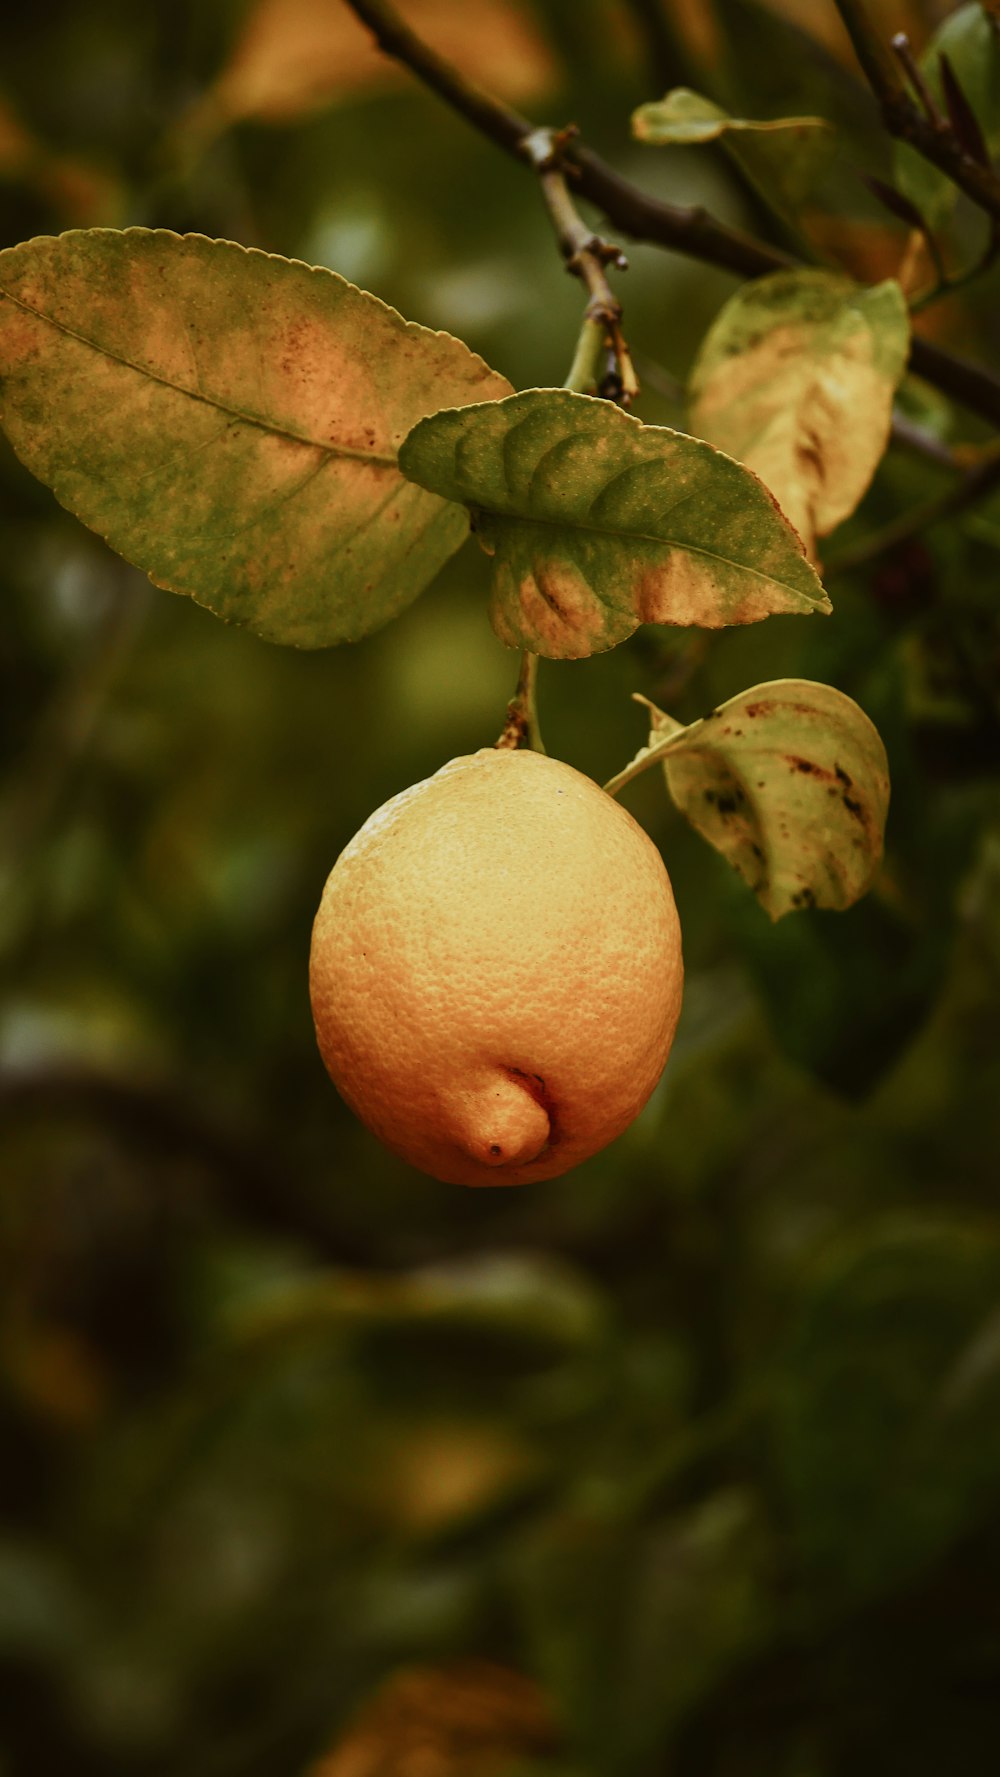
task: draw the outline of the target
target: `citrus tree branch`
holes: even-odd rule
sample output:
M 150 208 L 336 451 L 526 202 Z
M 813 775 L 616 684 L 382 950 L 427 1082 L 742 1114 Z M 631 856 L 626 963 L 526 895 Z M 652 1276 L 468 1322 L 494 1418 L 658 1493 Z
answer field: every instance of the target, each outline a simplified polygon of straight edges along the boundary
M 1000 221 L 1000 179 L 991 169 L 967 153 L 952 127 L 935 110 L 928 116 L 907 91 L 896 59 L 869 15 L 865 0 L 836 0 L 837 8 L 860 65 L 878 103 L 886 129 L 894 137 L 909 144 L 946 175 L 991 217 Z
M 601 239 L 578 215 L 559 157 L 567 135 L 540 128 L 532 133 L 525 145 L 538 174 L 543 195 L 566 268 L 580 279 L 589 294 L 584 318 L 599 325 L 611 351 L 616 368 L 613 380 L 598 381 L 598 392 L 628 406 L 640 389 L 621 326 L 622 309 L 609 284 L 605 268 L 609 263 L 626 270 L 628 264 L 620 248 Z
M 719 222 L 700 206 L 680 207 L 652 197 L 618 173 L 577 139 L 565 140 L 560 150 L 560 165 L 572 192 L 600 209 L 617 229 L 637 240 L 658 245 L 749 279 L 799 263 L 793 256 Z M 479 131 L 519 161 L 531 165 L 531 153 L 527 145 L 536 128 L 531 122 L 468 80 L 461 73 L 428 46 L 402 20 L 390 0 L 344 0 L 371 32 L 382 51 L 402 63 Z M 916 337 L 911 347 L 910 368 L 947 395 L 996 426 L 1000 426 L 1000 375 Z
M 524 151 L 523 145 L 535 127 L 530 121 L 470 81 L 419 37 L 406 23 L 389 0 L 345 0 L 349 7 L 370 30 L 383 53 L 404 64 L 426 85 L 484 134 L 509 153 L 520 156 Z

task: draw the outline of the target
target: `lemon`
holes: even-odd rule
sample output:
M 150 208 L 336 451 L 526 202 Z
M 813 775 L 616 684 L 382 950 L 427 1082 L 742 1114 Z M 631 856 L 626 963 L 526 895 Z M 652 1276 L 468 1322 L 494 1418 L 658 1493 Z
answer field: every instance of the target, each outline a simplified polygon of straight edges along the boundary
M 649 1098 L 667 1060 L 680 1010 L 683 974 L 680 928 L 670 882 L 658 850 L 626 810 L 574 767 L 535 752 L 489 748 L 453 761 L 376 810 L 344 850 L 329 876 L 314 926 L 310 966 L 310 990 L 320 1052 L 343 1099 L 386 1147 L 439 1180 L 464 1184 L 519 1184 L 562 1174 L 605 1146 L 625 1129 Z

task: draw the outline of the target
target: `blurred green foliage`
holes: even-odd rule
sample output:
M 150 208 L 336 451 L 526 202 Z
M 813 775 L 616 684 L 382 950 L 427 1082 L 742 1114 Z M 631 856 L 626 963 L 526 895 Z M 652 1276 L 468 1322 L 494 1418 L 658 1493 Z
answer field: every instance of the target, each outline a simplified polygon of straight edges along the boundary
M 645 631 L 607 657 L 541 667 L 540 712 L 549 749 L 603 780 L 643 741 L 636 689 L 687 721 L 750 684 L 787 673 L 826 680 L 858 698 L 886 739 L 894 781 L 886 870 L 874 894 L 846 915 L 798 914 L 773 928 L 737 877 L 684 826 L 650 773 L 626 797 L 667 858 L 684 926 L 689 988 L 665 1081 L 631 1131 L 582 1170 L 528 1192 L 467 1193 L 418 1176 L 380 1150 L 335 1098 L 315 1053 L 305 984 L 310 920 L 337 850 L 387 795 L 497 735 L 518 667 L 485 621 L 485 564 L 471 543 L 398 622 L 353 649 L 305 656 L 267 646 L 150 587 L 63 512 L 2 447 L 0 925 L 0 1772 L 3 1777 L 262 1777 L 306 1771 L 396 1668 L 478 1658 L 531 1676 L 546 1694 L 562 1749 L 530 1767 L 571 1777 L 992 1777 L 1000 1764 L 1000 1016 L 999 503 L 963 515 L 829 580 L 835 615 L 704 636 Z M 408 84 L 356 85 L 285 123 L 239 122 L 179 154 L 178 129 L 231 54 L 243 7 L 50 1 L 6 21 L 3 98 L 34 145 L 2 161 L 3 244 L 84 222 L 191 228 L 331 265 L 423 323 L 455 330 L 518 386 L 560 383 L 572 354 L 581 293 L 560 267 L 532 179 Z M 781 229 L 711 150 L 649 154 L 629 142 L 630 111 L 683 79 L 744 116 L 817 111 L 847 130 L 811 239 L 882 276 L 904 246 L 855 175 L 892 166 L 850 66 L 775 7 L 717 0 L 713 43 L 651 30 L 653 7 L 616 0 L 538 0 L 529 14 L 550 58 L 546 89 L 521 98 L 542 121 L 579 120 L 588 140 L 648 186 L 748 227 Z M 676 388 L 732 279 L 642 246 L 619 283 L 652 421 L 678 421 Z M 895 448 L 840 542 L 850 547 L 949 485 L 946 469 Z M 996 272 L 932 322 L 968 354 L 989 357 Z M 908 399 L 953 442 L 981 442 L 979 424 L 918 389 Z M 978 226 L 959 204 L 952 224 L 959 249 Z

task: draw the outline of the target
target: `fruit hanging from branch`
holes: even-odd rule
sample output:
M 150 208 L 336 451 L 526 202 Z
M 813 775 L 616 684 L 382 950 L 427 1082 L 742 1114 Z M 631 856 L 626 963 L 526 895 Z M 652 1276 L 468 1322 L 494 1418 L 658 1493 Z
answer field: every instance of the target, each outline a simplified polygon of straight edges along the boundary
M 625 809 L 576 769 L 539 753 L 498 748 L 457 759 L 376 810 L 343 852 L 328 879 L 314 927 L 309 981 L 318 1040 L 326 1067 L 347 1103 L 387 1147 L 440 1180 L 464 1184 L 518 1184 L 560 1175 L 603 1148 L 630 1124 L 649 1098 L 665 1066 L 680 1013 L 683 976 L 680 929 L 669 877 L 656 847 Z

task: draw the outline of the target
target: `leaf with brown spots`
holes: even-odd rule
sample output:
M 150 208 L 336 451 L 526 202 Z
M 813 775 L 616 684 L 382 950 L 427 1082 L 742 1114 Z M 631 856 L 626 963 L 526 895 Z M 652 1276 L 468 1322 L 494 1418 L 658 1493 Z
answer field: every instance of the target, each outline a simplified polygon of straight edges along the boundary
M 384 623 L 417 595 L 461 543 L 469 527 L 465 512 L 416 487 L 398 472 L 396 449 L 418 418 L 445 402 L 491 400 L 511 387 L 456 339 L 405 322 L 394 310 L 330 272 L 224 242 L 160 231 L 97 229 L 38 239 L 0 253 L 0 365 L 4 427 L 19 457 L 68 509 L 156 582 L 273 641 L 312 649 L 360 637 Z
M 646 426 L 607 402 L 563 390 L 531 390 L 495 403 L 439 413 L 419 423 L 400 450 L 400 468 L 422 486 L 471 508 L 475 533 L 493 563 L 491 620 L 501 641 L 551 658 L 575 658 L 612 648 L 645 622 L 714 627 L 754 622 L 774 613 L 828 612 L 829 602 L 794 533 L 754 474 L 703 442 L 661 427 Z
M 909 346 L 908 309 L 898 284 L 889 280 L 867 291 L 841 275 L 819 270 L 778 272 L 744 287 L 726 304 L 704 340 L 689 383 L 691 430 L 739 459 L 762 477 L 813 556 L 817 538 L 827 534 L 857 507 L 887 446 L 894 393 L 905 369 Z
M 884 748 L 875 726 L 853 700 L 828 685 L 804 680 L 785 679 L 762 684 L 744 692 L 685 729 L 652 706 L 651 746 L 661 758 L 671 796 L 685 817 L 744 877 L 773 920 L 804 907 L 845 909 L 867 892 L 881 859 L 889 793 L 888 767 Z

